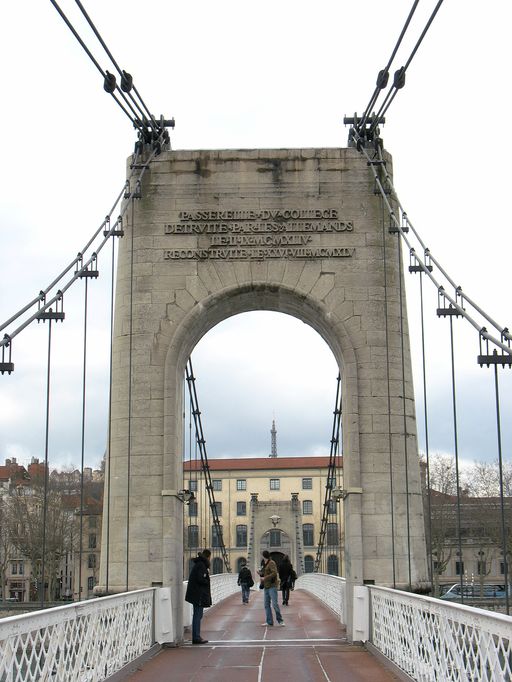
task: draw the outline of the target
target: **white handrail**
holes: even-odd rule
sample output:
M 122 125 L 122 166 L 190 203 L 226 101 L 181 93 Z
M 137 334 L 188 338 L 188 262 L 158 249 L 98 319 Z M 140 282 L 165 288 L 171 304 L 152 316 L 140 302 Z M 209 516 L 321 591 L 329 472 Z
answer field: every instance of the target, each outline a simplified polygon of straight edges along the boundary
M 0 619 L 0 682 L 42 682 L 50 679 L 56 682 L 75 680 L 82 682 L 101 682 L 141 655 L 154 644 L 154 601 L 155 589 L 151 588 L 76 603 L 41 611 Z

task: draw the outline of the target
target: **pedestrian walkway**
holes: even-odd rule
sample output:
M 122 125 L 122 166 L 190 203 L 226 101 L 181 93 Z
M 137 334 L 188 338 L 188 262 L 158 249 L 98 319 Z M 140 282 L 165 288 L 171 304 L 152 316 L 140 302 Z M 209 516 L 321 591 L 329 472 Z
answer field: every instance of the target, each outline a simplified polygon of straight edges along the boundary
M 203 645 L 193 645 L 189 642 L 178 648 L 164 648 L 129 678 L 131 682 L 158 682 L 162 680 L 177 682 L 280 682 L 395 682 L 400 679 L 384 668 L 377 659 L 362 647 L 348 644 L 344 629 L 332 612 L 314 597 L 303 590 L 296 590 L 291 593 L 289 606 L 281 607 L 286 627 L 265 627 L 260 625 L 265 621 L 262 590 L 251 590 L 250 604 L 243 604 L 239 594 L 234 595 L 211 609 L 205 611 L 200 634 L 209 642 Z

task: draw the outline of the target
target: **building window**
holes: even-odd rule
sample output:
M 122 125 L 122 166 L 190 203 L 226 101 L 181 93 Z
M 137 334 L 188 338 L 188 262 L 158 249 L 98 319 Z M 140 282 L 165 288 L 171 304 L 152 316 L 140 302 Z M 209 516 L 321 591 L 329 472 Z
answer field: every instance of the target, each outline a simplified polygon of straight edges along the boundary
M 212 574 L 219 574 L 223 573 L 224 566 L 223 561 L 220 557 L 214 557 L 212 563 Z
M 338 546 L 338 523 L 327 523 L 327 536 L 326 540 L 328 545 L 333 546 Z
M 337 505 L 335 500 L 331 499 L 329 500 L 328 501 L 328 513 L 329 515 L 333 515 L 337 513 Z
M 96 547 L 96 534 L 89 534 L 88 543 L 88 548 L 91 549 L 95 549 Z
M 222 480 L 220 479 L 213 479 L 212 482 L 212 487 L 213 491 L 222 491 Z
M 88 576 L 88 581 L 87 586 L 89 591 L 93 590 L 94 586 L 94 578 L 95 577 L 91 576 L 89 578 Z
M 502 561 L 500 563 L 500 573 L 501 575 L 505 575 L 505 563 L 506 562 Z
M 302 478 L 302 489 L 305 490 L 311 490 L 313 486 L 312 478 Z
M 455 563 L 455 574 L 458 575 L 463 575 L 464 573 L 464 562 L 459 560 L 456 560 Z
M 281 531 L 276 529 L 270 531 L 270 537 L 269 541 L 270 547 L 280 547 L 281 545 Z
M 89 515 L 88 520 L 88 527 L 91 529 L 95 529 L 97 526 L 97 517 L 93 515 Z
M 222 545 L 222 526 L 212 525 L 211 533 L 212 535 L 212 547 L 221 547 Z
M 188 525 L 188 544 L 189 548 L 195 548 L 199 547 L 199 525 Z
M 215 509 L 218 517 L 222 516 L 222 502 L 218 501 L 215 502 L 211 504 L 212 510 Z
M 335 487 L 336 485 L 336 480 L 335 476 L 332 476 L 328 478 L 326 484 L 326 488 L 331 489 Z
M 246 479 L 237 479 L 236 483 L 236 487 L 237 491 L 244 491 L 248 488 L 247 487 Z
M 197 492 L 198 487 L 197 484 L 197 479 L 193 479 L 195 480 L 189 480 L 188 485 L 188 490 L 192 492 Z
M 91 569 L 95 569 L 96 567 L 96 555 L 94 554 L 89 554 L 88 557 L 88 568 Z
M 327 573 L 330 575 L 339 575 L 339 566 L 338 557 L 335 555 L 331 555 L 328 557 L 327 564 Z
M 310 500 L 304 500 L 302 505 L 303 509 L 303 514 L 305 515 L 309 515 L 313 514 L 313 502 Z
M 247 525 L 236 525 L 236 547 L 247 547 Z
M 276 491 L 280 490 L 280 479 L 270 479 L 270 490 L 276 490 Z
M 13 575 L 17 575 L 18 569 L 18 563 L 16 562 L 12 562 L 11 567 L 11 574 Z
M 197 517 L 198 515 L 198 505 L 197 501 L 191 501 L 189 504 L 189 517 Z
M 18 574 L 21 575 L 19 576 L 24 575 L 24 563 L 23 561 L 19 561 L 18 564 Z
M 487 574 L 486 569 L 486 561 L 484 560 L 481 560 L 477 561 L 477 574 L 479 575 L 483 575 L 485 576 Z
M 314 525 L 308 523 L 303 525 L 303 544 L 306 546 L 314 546 Z
M 314 560 L 313 556 L 307 554 L 304 558 L 304 563 L 305 573 L 312 573 L 314 570 Z
M 246 516 L 246 502 L 244 501 L 241 501 L 237 502 L 237 516 Z

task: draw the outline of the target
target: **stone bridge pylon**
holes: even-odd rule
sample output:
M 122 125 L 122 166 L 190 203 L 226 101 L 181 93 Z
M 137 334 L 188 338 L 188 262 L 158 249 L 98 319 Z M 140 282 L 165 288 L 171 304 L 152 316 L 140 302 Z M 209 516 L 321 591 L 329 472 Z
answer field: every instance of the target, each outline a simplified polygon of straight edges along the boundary
M 173 493 L 182 487 L 183 424 L 182 419 L 183 376 L 187 359 L 202 336 L 228 316 L 255 310 L 270 310 L 292 315 L 314 328 L 331 348 L 342 375 L 343 409 L 342 421 L 344 470 L 345 567 L 348 585 L 370 582 L 401 587 L 426 581 L 427 571 L 412 379 L 408 338 L 404 339 L 406 379 L 403 387 L 401 358 L 398 239 L 384 226 L 381 198 L 375 194 L 371 170 L 357 150 L 350 148 L 225 151 L 166 151 L 152 161 L 142 183 L 142 198 L 133 202 L 124 224 L 125 236 L 120 242 L 116 296 L 112 411 L 110 427 L 110 504 L 106 498 L 104 524 L 109 514 L 108 591 L 122 591 L 154 584 L 171 587 L 176 633 L 180 633 L 180 606 L 182 602 L 183 506 Z M 104 526 L 99 589 L 106 585 L 107 550 Z M 407 336 L 407 319 L 404 303 L 402 325 Z

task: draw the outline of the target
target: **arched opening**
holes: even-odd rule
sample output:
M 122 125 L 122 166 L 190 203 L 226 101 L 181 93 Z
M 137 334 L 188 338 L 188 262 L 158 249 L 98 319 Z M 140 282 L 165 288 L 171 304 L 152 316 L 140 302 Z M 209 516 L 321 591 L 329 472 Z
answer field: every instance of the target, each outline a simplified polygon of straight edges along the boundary
M 209 460 L 215 467 L 210 467 L 215 503 L 232 570 L 239 570 L 242 552 L 256 568 L 262 551 L 267 548 L 278 564 L 287 553 L 294 567 L 301 573 L 304 546 L 316 554 L 315 539 L 319 538 L 323 509 L 323 497 L 326 487 L 325 460 L 329 458 L 333 411 L 338 365 L 330 349 L 316 330 L 290 315 L 265 311 L 254 311 L 230 317 L 218 323 L 199 341 L 192 354 L 193 366 Z M 197 492 L 195 515 L 194 523 L 205 523 L 209 528 L 213 556 L 220 555 L 219 537 L 210 520 L 206 521 L 204 512 L 205 500 L 197 473 L 187 473 L 187 463 L 197 458 L 193 424 L 185 390 L 184 457 L 186 462 L 183 487 Z M 228 481 L 217 468 L 223 460 L 259 460 L 258 466 L 275 461 L 279 465 L 284 458 L 296 458 L 296 472 L 277 472 L 269 479 L 261 480 L 256 471 L 232 472 Z M 286 509 L 274 508 L 261 512 L 267 529 L 255 536 L 250 501 L 252 492 L 257 494 L 260 502 L 290 505 L 290 492 L 298 495 L 298 528 L 304 530 L 298 537 L 295 521 L 286 518 Z M 324 462 L 323 478 L 305 469 L 316 457 Z M 194 528 L 195 537 L 206 537 L 202 530 Z M 186 545 L 184 549 L 184 557 L 194 548 Z M 192 535 L 190 530 L 184 534 L 185 541 Z M 277 521 L 269 527 L 272 514 Z

